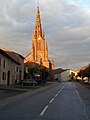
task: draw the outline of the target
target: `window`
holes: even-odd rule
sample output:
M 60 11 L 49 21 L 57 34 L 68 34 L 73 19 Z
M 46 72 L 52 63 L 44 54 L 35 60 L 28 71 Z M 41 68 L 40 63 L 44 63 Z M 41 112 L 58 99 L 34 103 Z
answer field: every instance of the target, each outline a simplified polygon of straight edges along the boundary
M 2 74 L 2 80 L 4 80 L 4 71 Z
M 16 65 L 15 68 L 15 72 L 19 72 L 19 69 Z
M 2 80 L 6 80 L 6 73 L 4 71 L 2 74 Z
M 5 68 L 5 60 L 3 60 L 3 68 Z
M 1 65 L 1 57 L 0 59 L 0 67 Z
M 10 66 L 10 61 L 8 59 L 8 66 Z
M 41 50 L 41 44 L 39 40 L 38 45 L 38 50 Z
M 0 82 L 1 80 L 1 70 L 0 72 Z
M 18 66 L 16 69 L 17 73 L 18 71 Z

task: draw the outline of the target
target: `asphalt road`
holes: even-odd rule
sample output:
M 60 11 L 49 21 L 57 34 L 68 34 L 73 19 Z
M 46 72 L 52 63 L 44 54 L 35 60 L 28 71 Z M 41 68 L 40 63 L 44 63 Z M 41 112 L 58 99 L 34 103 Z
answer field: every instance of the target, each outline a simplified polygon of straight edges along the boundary
M 38 93 L 33 95 L 33 94 L 25 98 L 20 99 L 5 106 L 3 107 L 5 108 L 0 109 L 0 120 L 90 120 L 90 100 L 88 96 L 90 95 L 89 93 L 86 97 L 88 98 L 84 99 L 82 96 L 83 88 L 84 90 L 84 94 L 83 97 L 85 94 L 85 90 L 87 93 L 87 89 L 83 86 L 78 83 L 72 82 L 63 82 L 65 83 L 60 83 L 57 85 Z
M 3 100 L 7 98 L 12 97 L 16 95 L 18 95 L 25 92 L 25 91 L 12 90 L 4 89 L 0 89 L 0 100 Z

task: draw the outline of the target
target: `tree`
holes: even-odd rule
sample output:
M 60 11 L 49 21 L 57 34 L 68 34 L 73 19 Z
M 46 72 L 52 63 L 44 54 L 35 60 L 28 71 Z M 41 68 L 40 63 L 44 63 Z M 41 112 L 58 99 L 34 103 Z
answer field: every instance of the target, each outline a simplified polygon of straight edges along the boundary
M 88 77 L 88 82 L 90 78 L 90 63 L 89 65 L 85 70 L 81 70 L 78 74 L 77 76 L 81 77 L 83 81 L 84 76 L 85 77 Z
M 34 72 L 36 72 L 40 70 L 40 67 L 38 65 L 31 68 L 29 67 L 26 67 L 29 69 L 27 71 L 29 72 L 24 71 L 25 73 L 24 72 L 25 76 L 25 80 L 27 78 L 32 78 Z
M 88 82 L 90 78 L 90 65 L 82 72 L 84 72 L 84 76 L 87 77 L 88 77 Z

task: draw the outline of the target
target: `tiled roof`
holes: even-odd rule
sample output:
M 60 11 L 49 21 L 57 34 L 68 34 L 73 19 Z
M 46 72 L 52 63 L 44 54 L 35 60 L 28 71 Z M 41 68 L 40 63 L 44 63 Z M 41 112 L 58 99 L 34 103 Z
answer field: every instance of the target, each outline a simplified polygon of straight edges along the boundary
M 84 69 L 88 68 L 88 64 L 87 66 L 84 66 L 76 70 L 77 74 L 78 73 L 82 70 L 86 70 Z
M 19 64 L 21 63 L 20 58 L 24 59 L 24 57 L 19 54 L 16 53 L 8 50 L 6 49 L 0 48 L 0 51 L 2 51 L 2 53 L 15 62 Z
M 59 68 L 54 70 L 54 74 L 63 73 L 61 72 L 67 71 L 61 68 Z

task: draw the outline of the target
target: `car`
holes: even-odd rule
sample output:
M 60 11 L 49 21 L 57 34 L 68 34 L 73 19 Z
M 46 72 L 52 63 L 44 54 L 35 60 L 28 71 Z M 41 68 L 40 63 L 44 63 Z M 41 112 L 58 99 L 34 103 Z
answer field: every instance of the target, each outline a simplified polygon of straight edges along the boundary
M 26 79 L 20 82 L 22 83 L 19 84 L 24 85 L 30 85 L 34 86 L 38 84 L 37 83 L 34 79 L 29 78 L 31 79 Z
M 84 80 L 84 83 L 87 84 L 88 84 L 88 80 Z
M 85 84 L 88 84 L 88 78 L 86 77 L 83 78 Z

